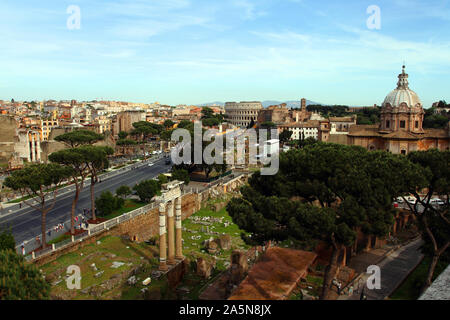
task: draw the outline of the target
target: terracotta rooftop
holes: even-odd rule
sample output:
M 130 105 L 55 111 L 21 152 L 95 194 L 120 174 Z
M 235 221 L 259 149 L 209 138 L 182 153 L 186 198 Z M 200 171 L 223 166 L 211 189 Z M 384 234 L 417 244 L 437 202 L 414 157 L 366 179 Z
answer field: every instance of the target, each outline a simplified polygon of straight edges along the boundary
M 449 138 L 449 134 L 447 129 L 424 129 L 424 133 L 420 134 L 417 134 L 404 131 L 399 131 L 387 133 L 379 133 L 379 127 L 376 123 L 375 125 L 354 125 L 349 128 L 349 136 L 362 137 L 378 137 L 390 139 L 399 139 L 418 140 L 426 138 Z
M 310 121 L 300 122 L 293 122 L 280 124 L 281 127 L 296 128 L 316 128 L 320 127 L 320 121 L 318 120 L 308 120 Z
M 229 300 L 282 300 L 287 299 L 300 280 L 307 276 L 308 267 L 312 265 L 317 257 L 316 253 L 283 248 L 274 247 L 267 250 L 261 260 L 252 267 L 247 276 L 237 289 L 233 293 Z
M 330 122 L 355 122 L 356 118 L 354 117 L 331 117 L 329 118 Z

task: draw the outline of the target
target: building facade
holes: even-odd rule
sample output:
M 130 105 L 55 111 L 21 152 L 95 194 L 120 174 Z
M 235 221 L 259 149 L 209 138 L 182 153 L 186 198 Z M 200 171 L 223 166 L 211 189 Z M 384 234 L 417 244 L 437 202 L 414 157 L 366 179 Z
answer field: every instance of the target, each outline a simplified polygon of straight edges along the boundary
M 350 117 L 331 117 L 329 118 L 331 126 L 331 134 L 344 134 L 344 135 L 348 134 L 349 130 L 349 128 L 357 123 L 357 118 L 356 116 L 352 116 Z
M 278 105 L 274 105 L 260 111 L 257 119 L 259 124 L 266 122 L 272 122 L 278 125 L 286 123 L 297 122 L 301 122 L 309 120 L 312 114 L 312 113 L 307 111 L 306 98 L 302 98 L 300 105 L 301 105 L 300 109 L 289 109 L 285 103 Z
M 116 136 L 122 131 L 126 132 L 130 132 L 134 127 L 132 125 L 133 123 L 142 121 L 146 121 L 146 112 L 140 111 L 125 111 L 127 112 L 122 112 L 118 113 L 112 123 L 111 129 L 112 129 L 113 136 Z
M 330 124 L 328 120 L 318 121 L 320 120 L 309 120 L 311 121 L 299 122 L 295 122 L 279 125 L 279 131 L 280 133 L 286 130 L 292 132 L 291 140 L 303 140 L 309 138 L 314 138 L 315 140 L 327 142 L 329 138 L 330 128 Z

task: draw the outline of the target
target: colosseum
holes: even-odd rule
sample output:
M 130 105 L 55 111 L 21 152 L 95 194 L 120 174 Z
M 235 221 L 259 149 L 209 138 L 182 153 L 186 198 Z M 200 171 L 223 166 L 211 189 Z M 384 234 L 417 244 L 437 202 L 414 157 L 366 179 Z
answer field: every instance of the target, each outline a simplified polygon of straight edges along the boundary
M 263 109 L 261 102 L 254 102 L 242 102 L 238 103 L 234 102 L 227 102 L 225 105 L 225 114 L 228 120 L 228 122 L 236 126 L 243 127 L 247 127 L 253 120 L 256 124 L 259 111 Z

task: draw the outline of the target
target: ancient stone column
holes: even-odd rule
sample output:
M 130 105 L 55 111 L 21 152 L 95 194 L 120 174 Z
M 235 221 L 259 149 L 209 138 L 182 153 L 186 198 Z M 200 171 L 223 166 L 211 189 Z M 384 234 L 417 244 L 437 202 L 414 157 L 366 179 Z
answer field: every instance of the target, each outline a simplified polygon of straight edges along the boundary
M 160 263 L 159 270 L 164 271 L 168 269 L 166 262 L 166 251 L 167 247 L 166 240 L 167 242 L 166 235 L 166 212 L 165 214 L 166 207 L 164 203 L 160 203 L 159 206 L 159 212 L 160 228 L 159 233 L 160 237 L 159 241 L 160 257 Z
M 174 226 L 174 204 L 175 203 L 171 202 L 168 205 L 168 265 L 172 265 L 176 264 L 175 257 L 175 238 L 174 231 L 175 233 Z
M 176 217 L 176 259 L 182 260 L 184 258 L 182 252 L 182 227 L 181 206 L 181 197 L 178 197 L 175 202 L 176 206 L 176 213 L 175 211 Z

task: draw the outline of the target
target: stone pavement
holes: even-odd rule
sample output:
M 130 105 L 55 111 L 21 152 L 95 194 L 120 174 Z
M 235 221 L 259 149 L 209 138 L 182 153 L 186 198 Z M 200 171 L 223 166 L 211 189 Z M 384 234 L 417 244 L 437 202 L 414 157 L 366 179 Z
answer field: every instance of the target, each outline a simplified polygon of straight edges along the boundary
M 391 295 L 395 290 L 423 259 L 423 255 L 420 251 L 420 247 L 423 242 L 420 238 L 394 251 L 386 256 L 381 262 L 377 264 L 380 268 L 381 272 L 381 289 L 369 290 L 366 285 L 366 282 L 370 274 L 363 274 L 360 279 L 355 285 L 355 291 L 352 296 L 342 295 L 337 300 L 359 300 L 360 298 L 362 288 L 364 287 L 364 293 L 368 300 L 382 300 Z M 360 287 L 358 291 L 358 286 Z M 365 272 L 366 270 L 361 271 Z

